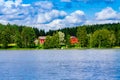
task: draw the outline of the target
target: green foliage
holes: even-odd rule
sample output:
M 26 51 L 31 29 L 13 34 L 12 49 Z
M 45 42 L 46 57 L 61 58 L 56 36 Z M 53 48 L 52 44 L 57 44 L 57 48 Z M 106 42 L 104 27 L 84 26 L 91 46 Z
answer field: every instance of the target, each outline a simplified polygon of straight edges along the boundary
M 52 40 L 51 42 L 52 38 L 51 36 L 47 36 L 46 39 L 46 40 L 44 44 L 44 48 L 47 49 L 52 48 Z
M 39 49 L 44 49 L 44 45 L 42 44 L 40 44 L 36 47 Z
M 33 28 L 33 29 L 35 33 L 37 39 L 40 35 L 39 32 L 39 29 L 37 28 Z
M 109 37 L 110 44 L 109 42 L 110 47 L 111 47 L 115 46 L 116 40 L 115 34 L 114 31 L 111 31 L 110 34 L 110 39 Z
M 27 27 L 23 28 L 21 35 L 22 37 L 22 42 L 23 48 L 31 48 L 35 46 L 34 42 L 35 38 L 35 33 L 33 29 L 34 28 L 29 27 L 25 28 Z
M 16 32 L 15 39 L 15 43 L 16 43 L 18 48 L 22 48 L 22 37 L 20 33 L 18 32 Z
M 45 31 L 44 30 L 40 30 L 36 28 L 32 28 L 25 26 L 12 25 L 10 24 L 4 25 L 0 24 L 0 46 L 2 46 L 4 48 L 8 48 L 9 46 L 9 44 L 16 44 L 18 48 L 29 48 L 34 47 L 34 42 L 35 38 L 39 38 L 37 37 L 42 36 L 50 35 L 51 36 L 47 36 L 46 41 L 44 45 L 37 45 L 38 47 L 43 48 L 43 46 L 48 49 L 51 48 L 58 48 L 62 47 L 66 45 L 66 47 L 84 47 L 82 48 L 90 46 L 91 48 L 94 47 L 100 47 L 98 48 L 105 47 L 103 48 L 109 47 L 120 46 L 120 23 L 114 23 L 112 24 L 102 24 L 90 25 L 74 27 L 70 28 L 66 28 L 57 30 L 51 30 L 45 33 Z M 77 36 L 77 39 L 78 37 L 80 43 L 76 45 L 71 45 L 70 40 L 70 36 Z
M 94 32 L 90 39 L 90 43 L 92 47 L 97 47 L 101 48 L 101 47 L 105 48 L 113 46 L 115 42 L 116 41 L 115 36 L 113 33 L 106 29 L 101 29 L 103 30 L 98 30 Z
M 53 47 L 54 48 L 59 48 L 60 46 L 60 40 L 58 32 L 57 32 L 53 34 L 52 40 L 53 44 L 52 43 Z
M 35 32 L 36 36 L 37 39 L 39 36 L 45 36 L 45 31 L 44 30 L 40 30 L 37 28 L 33 28 Z
M 53 48 L 60 48 L 60 43 L 59 39 L 60 41 L 59 36 L 58 32 L 57 32 L 52 35 L 54 36 L 48 36 L 47 35 L 46 40 L 44 44 L 44 48 L 46 49 Z
M 69 41 L 67 39 L 67 35 L 73 36 L 77 36 L 80 42 L 80 46 L 83 47 L 93 47 L 98 46 L 93 44 L 95 43 L 92 43 L 92 36 L 94 32 L 99 30 L 106 29 L 110 31 L 110 34 L 111 38 L 109 40 L 110 42 L 108 46 L 106 47 L 109 47 L 120 46 L 120 23 L 114 23 L 112 24 L 103 24 L 89 25 L 74 27 L 70 28 L 66 28 L 58 30 L 57 31 L 61 31 L 61 32 L 65 33 L 66 46 L 67 44 L 68 46 Z M 47 35 L 50 35 L 54 33 L 55 32 L 57 32 L 53 30 L 54 31 L 50 30 L 51 31 L 47 32 Z M 82 26 L 83 27 L 87 28 L 82 30 L 81 30 Z M 99 42 L 95 41 L 93 41 L 97 43 Z M 87 36 L 86 38 L 86 34 L 87 32 Z M 107 44 L 106 42 L 105 45 Z M 85 30 L 85 32 L 83 31 Z M 83 34 L 85 35 L 82 35 Z
M 120 46 L 120 29 L 119 31 L 117 31 L 116 36 L 117 40 L 116 38 L 116 45 L 119 46 Z
M 2 38 L 2 31 L 0 29 L 0 45 L 2 42 L 1 43 Z
M 60 45 L 65 45 L 65 41 L 64 37 L 65 39 L 65 34 L 63 32 L 59 31 L 58 33 L 59 37 L 59 41 Z
M 87 34 L 86 27 L 78 27 L 77 32 L 77 36 L 79 40 L 80 46 L 81 47 L 87 47 L 88 42 L 87 41 Z
M 44 30 L 40 30 L 39 32 L 39 36 L 45 36 L 46 35 Z
M 1 43 L 4 45 L 1 47 L 6 48 L 7 48 L 10 41 L 10 31 L 8 27 L 6 27 L 6 28 L 3 32 L 2 30 L 1 39 Z
M 69 47 L 67 48 L 71 47 L 70 39 L 70 35 L 66 35 L 66 47 Z
M 40 35 L 40 31 L 36 28 L 35 29 L 25 26 L 11 25 L 10 24 L 4 25 L 0 24 L 0 44 L 3 48 L 7 48 L 8 46 L 8 44 L 16 44 L 18 48 L 26 47 L 24 48 L 34 47 L 34 41 L 35 37 Z

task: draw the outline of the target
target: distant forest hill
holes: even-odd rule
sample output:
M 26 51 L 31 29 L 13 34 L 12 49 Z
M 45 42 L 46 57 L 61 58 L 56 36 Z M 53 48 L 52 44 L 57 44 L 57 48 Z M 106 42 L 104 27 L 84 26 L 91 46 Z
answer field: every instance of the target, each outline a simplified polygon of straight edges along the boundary
M 48 35 L 53 35 L 53 33 L 57 31 L 61 31 L 66 34 L 68 34 L 72 36 L 78 36 L 76 35 L 77 31 L 77 28 L 82 27 L 86 27 L 87 34 L 90 34 L 95 32 L 96 30 L 107 29 L 111 31 L 111 30 L 115 32 L 116 34 L 120 29 L 120 23 L 113 23 L 109 24 L 101 24 L 89 25 L 77 26 L 75 27 L 65 28 L 57 30 L 50 30 L 45 34 Z
M 57 40 L 59 35 L 54 35 L 58 33 L 58 32 L 62 32 L 65 35 L 64 38 L 63 44 L 61 46 L 59 39 L 57 43 L 52 43 L 57 45 L 52 47 L 53 48 L 58 48 L 64 45 L 65 46 L 70 47 L 70 44 L 68 44 L 69 40 L 67 40 L 68 38 L 68 36 L 76 36 L 78 38 L 79 42 L 76 46 L 79 47 L 110 47 L 120 46 L 120 23 L 114 23 L 112 24 L 104 24 L 88 25 L 79 26 L 75 27 L 65 28 L 57 30 L 50 30 L 47 32 L 46 32 L 43 30 L 39 30 L 38 28 L 34 28 L 25 26 L 21 26 L 8 24 L 6 25 L 0 24 L 0 48 L 8 48 L 10 43 L 15 43 L 15 47 L 24 48 L 35 48 L 34 40 L 38 38 L 40 36 L 48 36 L 50 39 L 50 36 L 56 36 Z M 47 39 L 46 42 L 44 45 L 43 44 L 44 48 L 51 48 L 51 47 L 44 47 L 49 45 L 51 44 L 47 44 Z M 56 40 L 55 37 L 54 40 Z M 52 39 L 51 41 L 53 41 Z

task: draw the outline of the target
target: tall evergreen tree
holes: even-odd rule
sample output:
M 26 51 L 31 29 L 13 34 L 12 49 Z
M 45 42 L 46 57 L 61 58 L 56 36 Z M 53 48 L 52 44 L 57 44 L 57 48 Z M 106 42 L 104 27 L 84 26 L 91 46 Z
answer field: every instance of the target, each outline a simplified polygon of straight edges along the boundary
M 15 42 L 18 48 L 22 48 L 22 37 L 20 33 L 18 32 L 16 32 L 15 38 Z
M 119 46 L 120 46 L 120 30 L 119 30 L 116 35 L 116 45 Z
M 36 35 L 36 39 L 37 38 L 40 36 L 39 31 L 39 29 L 37 28 L 33 28 Z
M 45 31 L 44 30 L 40 30 L 39 33 L 40 36 L 45 36 Z
M 53 37 L 50 36 L 46 36 L 46 40 L 44 44 L 44 48 L 46 49 L 53 48 L 51 47 L 52 45 L 51 38 Z
M 1 43 L 2 38 L 2 31 L 0 29 L 0 45 L 2 42 Z
M 2 47 L 5 48 L 7 48 L 9 43 L 10 43 L 10 39 L 11 41 L 10 36 L 10 31 L 8 27 L 5 27 L 7 28 L 3 31 L 2 32 L 1 37 L 1 41 L 3 45 Z
M 87 34 L 86 27 L 78 27 L 77 32 L 77 34 L 76 34 L 79 40 L 80 46 L 81 47 L 87 47 L 88 44 L 87 39 Z
M 110 36 L 109 41 L 110 41 L 109 45 L 111 46 L 108 47 L 112 47 L 115 46 L 116 41 L 115 32 L 114 31 L 110 31 Z
M 34 41 L 36 36 L 34 31 L 33 28 L 28 27 L 24 27 L 26 28 L 23 28 L 21 35 L 22 35 L 22 43 L 23 47 L 27 47 L 25 48 L 29 47 L 30 47 L 30 48 L 35 46 Z
M 66 47 L 70 47 L 71 46 L 70 39 L 70 35 L 66 35 Z
M 52 47 L 55 48 L 59 48 L 60 46 L 59 35 L 57 31 L 56 33 L 54 33 L 51 39 L 52 43 Z

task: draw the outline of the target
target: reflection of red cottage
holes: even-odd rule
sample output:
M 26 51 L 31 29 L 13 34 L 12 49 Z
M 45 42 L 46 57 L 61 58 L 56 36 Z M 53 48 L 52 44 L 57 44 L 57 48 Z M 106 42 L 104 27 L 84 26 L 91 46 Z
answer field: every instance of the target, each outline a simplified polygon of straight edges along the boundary
M 73 44 L 77 44 L 78 42 L 78 38 L 74 36 L 71 36 L 70 39 L 70 43 Z
M 40 44 L 44 44 L 46 37 L 44 36 L 40 36 L 39 38 L 39 42 Z

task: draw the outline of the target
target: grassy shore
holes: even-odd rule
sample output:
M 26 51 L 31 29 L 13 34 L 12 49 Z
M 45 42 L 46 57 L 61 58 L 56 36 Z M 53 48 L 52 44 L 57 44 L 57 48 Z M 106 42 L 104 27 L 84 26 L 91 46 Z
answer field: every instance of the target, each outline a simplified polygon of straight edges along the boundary
M 45 49 L 37 47 L 33 48 L 18 48 L 17 49 L 16 44 L 10 44 L 9 43 L 8 48 L 4 49 L 5 48 L 1 48 L 2 46 L 2 44 L 0 44 L 0 51 L 1 50 L 80 50 L 93 49 L 120 49 L 120 46 L 118 46 L 111 48 L 86 48 L 88 47 L 84 48 L 76 47 L 66 48 L 65 46 L 61 48 L 57 48 Z
M 64 49 L 58 48 L 46 49 L 33 48 L 11 48 L 3 49 L 5 48 L 0 48 L 0 50 L 82 50 L 93 49 L 97 49 L 95 50 L 99 49 L 97 50 L 110 49 L 120 49 L 120 47 L 116 47 L 112 48 L 62 48 Z

